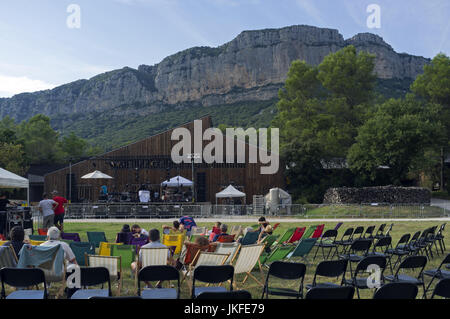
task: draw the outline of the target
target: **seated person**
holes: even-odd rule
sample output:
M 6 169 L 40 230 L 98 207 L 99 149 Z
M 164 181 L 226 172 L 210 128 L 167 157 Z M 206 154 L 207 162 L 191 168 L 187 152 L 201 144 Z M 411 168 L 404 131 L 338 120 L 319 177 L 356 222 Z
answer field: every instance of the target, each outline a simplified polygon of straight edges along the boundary
M 131 240 L 132 234 L 130 228 L 131 227 L 127 224 L 124 224 L 121 230 L 116 236 L 116 243 L 130 244 L 129 243 L 130 238 Z
M 160 240 L 160 234 L 159 230 L 155 229 L 151 229 L 149 232 L 149 243 L 145 245 L 144 245 L 140 248 L 166 248 L 167 246 L 161 243 Z M 141 268 L 142 264 L 142 254 L 140 250 L 139 254 L 139 258 L 138 260 L 139 264 L 139 268 Z M 132 271 L 135 272 L 137 267 L 136 261 L 131 264 Z M 171 254 L 170 249 L 168 253 L 169 263 L 173 263 L 171 259 Z
M 264 238 L 265 237 L 273 234 L 273 227 L 271 225 L 267 225 L 260 233 L 258 239 L 258 243 L 261 243 Z
M 68 244 L 62 241 L 60 241 L 60 231 L 57 227 L 53 226 L 48 229 L 47 236 L 47 241 L 39 245 L 41 246 L 52 247 L 60 244 L 64 251 L 64 257 L 69 263 L 73 264 L 77 264 L 75 256 L 72 250 Z
M 163 225 L 162 227 L 163 229 L 163 233 L 165 234 L 169 234 L 171 232 L 175 233 L 180 232 L 180 233 L 184 231 L 183 230 L 180 226 L 180 225 L 179 221 L 173 221 L 173 222 L 172 226 L 167 225 Z
M 19 226 L 14 226 L 10 231 L 10 236 L 11 240 L 4 243 L 3 246 L 12 246 L 13 249 L 18 259 L 19 257 L 19 253 L 24 244 L 24 240 L 25 234 L 23 228 Z
M 224 236 L 228 236 L 227 232 L 228 228 L 229 227 L 225 224 L 222 224 L 220 227 L 220 234 L 216 234 L 213 239 L 212 242 L 214 242 L 218 241 L 220 237 Z
M 262 232 L 269 223 L 270 222 L 266 221 L 265 217 L 261 217 L 258 219 L 258 223 L 260 226 L 257 231 L 260 232 Z
M 139 226 L 138 224 L 134 224 L 131 228 L 131 231 L 133 235 L 133 237 L 137 238 L 142 236 L 149 237 L 149 232 Z
M 196 238 L 194 243 L 189 242 L 185 242 L 186 249 L 182 251 L 182 252 L 176 262 L 176 267 L 179 271 L 183 266 L 189 265 L 192 262 L 196 255 L 198 251 L 209 251 L 211 252 L 215 250 L 215 244 L 210 243 L 207 238 L 201 236 Z
M 218 222 L 215 223 L 215 227 L 214 225 L 213 228 L 210 234 L 209 240 L 212 241 L 213 241 L 214 236 L 221 233 L 220 228 L 221 224 L 222 223 L 218 221 Z

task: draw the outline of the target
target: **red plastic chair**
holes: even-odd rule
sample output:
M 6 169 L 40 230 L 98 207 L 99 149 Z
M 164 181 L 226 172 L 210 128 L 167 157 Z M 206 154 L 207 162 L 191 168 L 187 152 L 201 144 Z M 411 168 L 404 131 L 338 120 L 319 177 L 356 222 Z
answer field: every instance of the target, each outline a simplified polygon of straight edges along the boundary
M 297 227 L 292 236 L 289 240 L 288 243 L 293 243 L 299 241 L 302 237 L 306 229 L 306 227 Z
M 41 235 L 45 235 L 46 237 L 48 229 L 44 229 L 40 228 L 38 230 L 38 234 Z
M 320 225 L 319 224 L 311 237 L 312 238 L 320 238 L 321 234 L 322 235 L 324 228 L 325 225 L 323 224 Z

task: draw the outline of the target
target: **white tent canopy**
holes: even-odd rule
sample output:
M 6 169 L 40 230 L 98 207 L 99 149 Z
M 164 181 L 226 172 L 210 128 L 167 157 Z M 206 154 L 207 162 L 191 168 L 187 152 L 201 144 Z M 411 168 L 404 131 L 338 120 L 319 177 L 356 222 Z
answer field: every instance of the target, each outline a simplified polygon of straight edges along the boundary
M 246 195 L 245 193 L 241 192 L 235 188 L 231 185 L 229 185 L 229 186 L 220 192 L 218 193 L 216 193 L 216 198 L 228 198 L 245 197 Z
M 83 179 L 112 179 L 114 178 L 110 176 L 101 172 L 102 171 L 95 170 L 94 172 L 87 174 L 81 177 Z
M 186 187 L 191 187 L 193 184 L 193 182 L 181 176 L 176 176 L 168 180 L 167 180 L 161 183 L 161 186 L 173 187 L 177 187 L 181 186 Z
M 29 183 L 28 179 L 25 178 L 17 175 L 2 168 L 0 168 L 0 188 L 29 188 Z
M 2 168 L 0 168 L 0 188 L 26 188 L 27 190 L 27 205 L 29 205 L 29 180 L 25 178 L 8 171 Z

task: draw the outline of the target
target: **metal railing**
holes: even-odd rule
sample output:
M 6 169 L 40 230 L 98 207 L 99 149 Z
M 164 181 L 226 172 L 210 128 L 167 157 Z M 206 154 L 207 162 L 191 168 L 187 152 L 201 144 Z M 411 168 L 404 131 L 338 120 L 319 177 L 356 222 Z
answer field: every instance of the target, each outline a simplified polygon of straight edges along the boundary
M 75 203 L 69 205 L 66 211 L 66 219 L 86 219 L 117 218 L 146 219 L 177 218 L 187 215 L 194 217 L 214 217 L 218 216 L 231 217 L 238 217 L 263 215 L 283 217 L 310 218 L 390 218 L 427 218 L 450 217 L 450 207 L 441 207 L 422 204 L 396 204 L 376 203 L 339 205 L 335 204 L 300 204 L 272 206 L 263 210 L 254 211 L 253 205 L 223 205 L 182 203 L 178 204 L 154 203 L 100 203 L 82 204 Z

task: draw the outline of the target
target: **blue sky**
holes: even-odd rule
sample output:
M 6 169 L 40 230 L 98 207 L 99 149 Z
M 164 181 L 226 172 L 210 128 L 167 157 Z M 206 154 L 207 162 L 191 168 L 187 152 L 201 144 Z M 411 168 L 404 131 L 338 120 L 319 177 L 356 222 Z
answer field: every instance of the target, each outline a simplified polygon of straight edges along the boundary
M 217 46 L 231 40 L 244 30 L 281 27 L 298 24 L 304 24 L 338 29 L 345 39 L 361 32 L 377 33 L 397 51 L 431 58 L 440 52 L 450 55 L 450 1 L 445 0 L 282 0 L 65 0 L 0 0 L 0 97 L 49 88 L 83 78 L 89 78 L 97 74 L 126 66 L 135 68 L 141 64 L 151 65 L 159 62 L 166 56 L 194 46 Z M 381 10 L 381 29 L 368 29 L 366 21 L 369 14 L 366 10 L 369 4 L 378 4 Z M 69 15 L 67 9 L 70 4 L 77 4 L 81 10 L 81 28 L 68 28 L 66 22 Z

